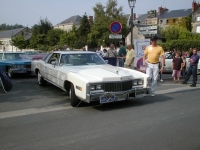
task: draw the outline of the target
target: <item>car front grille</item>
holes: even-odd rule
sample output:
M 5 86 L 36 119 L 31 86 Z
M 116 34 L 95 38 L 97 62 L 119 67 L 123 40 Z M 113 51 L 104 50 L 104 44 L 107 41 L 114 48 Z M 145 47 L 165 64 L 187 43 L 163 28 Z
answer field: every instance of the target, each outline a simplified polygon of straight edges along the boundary
M 109 83 L 105 83 L 103 86 L 104 91 L 107 92 L 112 92 L 125 91 L 133 89 L 132 88 L 132 81 L 123 81 L 121 82 Z

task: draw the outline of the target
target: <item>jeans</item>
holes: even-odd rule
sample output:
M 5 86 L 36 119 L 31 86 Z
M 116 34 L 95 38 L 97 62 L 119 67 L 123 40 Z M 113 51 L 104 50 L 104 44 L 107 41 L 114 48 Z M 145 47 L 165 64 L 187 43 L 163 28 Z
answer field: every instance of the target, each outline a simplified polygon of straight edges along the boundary
M 122 58 L 118 58 L 119 63 L 119 67 L 124 67 L 124 59 Z
M 185 80 L 186 74 L 186 69 L 184 67 L 181 72 L 183 80 L 184 78 Z
M 197 83 L 197 66 L 190 66 L 188 70 L 187 74 L 184 81 L 185 82 L 187 83 L 189 80 L 192 74 L 193 78 L 193 82 L 192 85 L 196 85 Z
M 149 75 L 150 78 L 152 83 L 151 84 L 151 93 L 154 93 L 155 91 L 155 89 L 157 84 L 157 80 L 159 72 L 159 65 L 157 64 L 151 64 L 147 62 L 147 65 L 146 74 Z

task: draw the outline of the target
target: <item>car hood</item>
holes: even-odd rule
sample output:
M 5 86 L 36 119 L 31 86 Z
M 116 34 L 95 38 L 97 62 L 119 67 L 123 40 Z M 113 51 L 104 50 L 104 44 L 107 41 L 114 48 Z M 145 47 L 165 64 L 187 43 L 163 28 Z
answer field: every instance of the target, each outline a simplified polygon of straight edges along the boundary
M 111 82 L 114 81 L 118 81 L 131 80 L 140 78 L 147 77 L 147 75 L 138 71 L 124 68 L 117 67 L 110 65 L 96 65 L 92 66 L 74 66 L 69 68 L 69 70 L 73 75 L 77 75 L 84 79 L 89 81 L 90 82 L 98 82 L 107 81 Z
M 31 60 L 25 59 L 14 59 L 12 60 L 5 60 L 4 63 L 18 64 L 31 64 Z

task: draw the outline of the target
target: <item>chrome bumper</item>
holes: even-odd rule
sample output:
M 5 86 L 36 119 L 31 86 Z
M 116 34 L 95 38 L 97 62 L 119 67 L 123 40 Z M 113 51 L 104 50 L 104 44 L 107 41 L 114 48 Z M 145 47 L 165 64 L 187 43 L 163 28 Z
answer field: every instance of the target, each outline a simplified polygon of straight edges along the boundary
M 116 96 L 115 101 L 121 101 L 126 100 L 130 97 L 135 97 L 135 98 L 140 95 L 147 94 L 148 94 L 150 90 L 149 86 L 148 88 L 147 88 L 138 87 L 134 88 L 130 90 L 125 91 L 113 92 L 99 92 L 87 94 L 86 101 L 87 102 L 89 103 L 93 101 L 100 101 L 100 96 L 102 96 L 107 93 L 111 93 L 111 94 Z
M 26 73 L 32 70 L 29 68 L 17 68 L 9 70 L 12 72 L 10 73 Z

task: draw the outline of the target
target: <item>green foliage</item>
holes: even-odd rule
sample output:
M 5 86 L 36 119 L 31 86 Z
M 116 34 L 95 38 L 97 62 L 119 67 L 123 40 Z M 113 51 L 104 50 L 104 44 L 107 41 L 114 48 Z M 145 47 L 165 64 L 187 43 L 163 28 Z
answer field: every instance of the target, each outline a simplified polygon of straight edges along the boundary
M 49 45 L 48 46 L 49 42 L 48 44 L 49 41 L 52 45 L 52 41 L 50 42 L 49 40 L 53 38 L 51 37 L 47 38 L 48 32 L 53 29 L 52 23 L 46 18 L 45 19 L 41 19 L 38 24 L 34 25 L 32 28 L 32 36 L 30 40 L 30 47 L 36 49 L 44 50 L 44 51 L 48 49 Z M 52 35 L 51 33 L 48 34 Z
M 28 43 L 29 42 L 24 40 L 24 36 L 18 36 L 11 39 L 11 45 L 12 45 L 20 49 L 25 49 L 28 44 Z
M 58 43 L 59 43 L 61 35 L 64 34 L 64 31 L 60 29 L 52 29 L 48 31 L 47 35 L 46 40 L 49 46 L 53 46 L 57 44 Z
M 109 39 L 109 34 L 111 34 L 111 32 L 109 28 L 110 24 L 114 21 L 118 21 L 122 23 L 123 28 L 120 34 L 124 35 L 127 33 L 128 29 L 126 23 L 127 25 L 127 20 L 123 15 L 122 11 L 122 7 L 117 8 L 118 2 L 117 4 L 117 0 L 108 0 L 108 1 L 105 7 L 101 3 L 97 3 L 95 7 L 93 7 L 95 20 L 94 18 L 94 23 L 91 28 L 91 31 L 88 36 L 88 43 L 93 46 L 102 45 L 108 45 L 114 41 L 111 39 Z
M 192 47 L 196 47 L 194 48 L 200 49 L 200 45 L 199 40 L 189 40 L 186 39 L 182 40 L 173 40 L 169 42 L 165 43 L 159 43 L 158 45 L 162 46 L 165 51 L 167 51 L 175 48 L 176 50 L 181 51 L 187 51 Z
M 85 13 L 85 15 L 83 15 L 83 17 L 81 21 L 80 26 L 77 31 L 78 35 L 77 35 L 81 40 L 81 41 L 83 44 L 83 46 L 87 44 L 88 35 L 90 32 L 90 27 L 91 27 L 90 23 L 88 19 L 88 17 Z
M 18 24 L 12 25 L 8 25 L 5 23 L 3 24 L 1 24 L 0 27 L 0 31 L 9 30 L 21 28 L 25 27 L 23 26 Z

